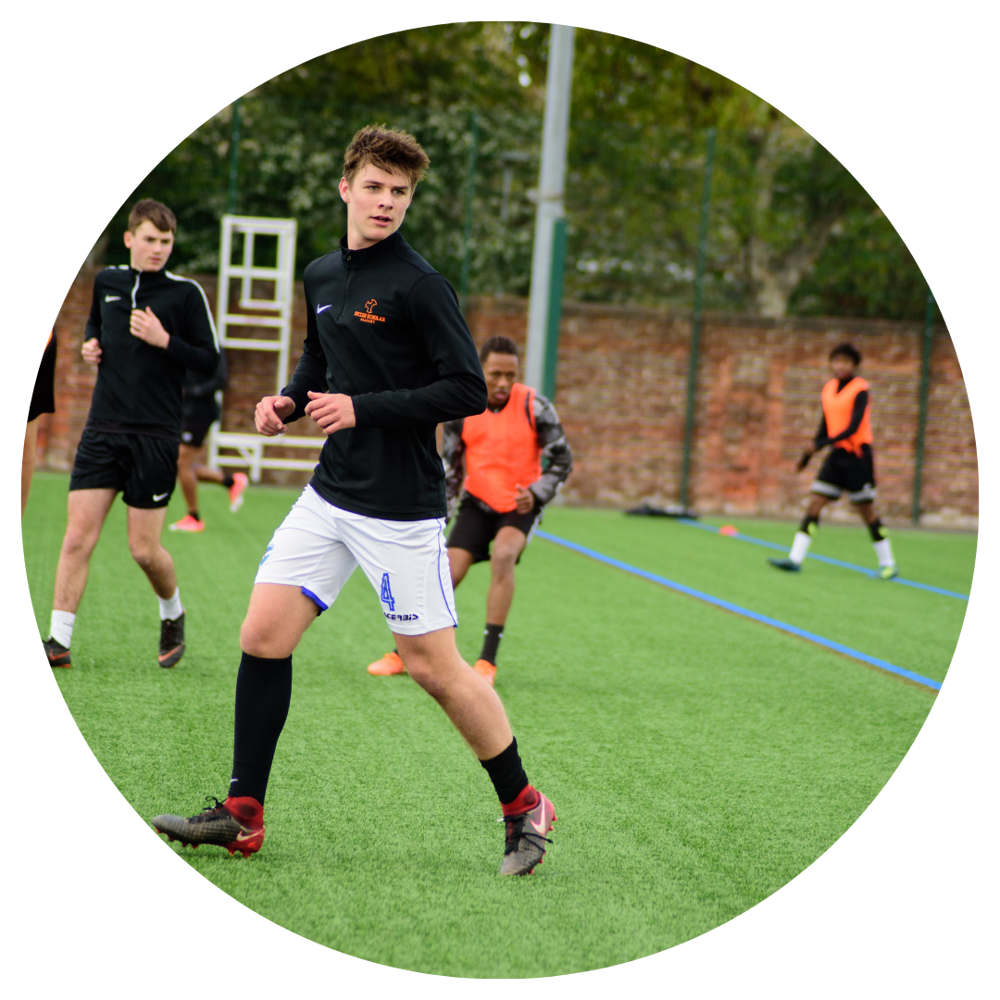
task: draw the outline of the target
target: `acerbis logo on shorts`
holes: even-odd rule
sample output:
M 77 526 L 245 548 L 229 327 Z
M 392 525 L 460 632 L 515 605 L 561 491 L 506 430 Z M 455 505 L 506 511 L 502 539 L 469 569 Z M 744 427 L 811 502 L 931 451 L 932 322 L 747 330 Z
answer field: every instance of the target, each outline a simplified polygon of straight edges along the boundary
M 419 619 L 418 614 L 392 614 L 387 612 L 383 612 L 386 619 L 392 621 L 415 621 Z

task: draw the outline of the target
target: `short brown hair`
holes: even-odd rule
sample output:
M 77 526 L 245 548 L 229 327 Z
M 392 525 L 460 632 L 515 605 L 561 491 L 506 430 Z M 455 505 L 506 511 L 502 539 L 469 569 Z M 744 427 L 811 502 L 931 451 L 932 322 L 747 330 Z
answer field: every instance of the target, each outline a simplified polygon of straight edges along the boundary
M 519 352 L 515 343 L 511 338 L 503 335 L 495 335 L 490 337 L 485 341 L 480 349 L 479 355 L 481 363 L 485 363 L 488 357 L 492 353 L 496 353 L 506 355 L 511 355 L 518 357 Z
M 344 176 L 349 184 L 357 172 L 369 164 L 392 173 L 400 173 L 407 177 L 412 191 L 423 177 L 430 162 L 429 157 L 416 139 L 407 132 L 397 129 L 391 129 L 384 125 L 372 124 L 357 131 L 344 154 Z
M 141 199 L 131 210 L 128 220 L 128 231 L 134 233 L 143 221 L 150 221 L 160 232 L 172 232 L 176 233 L 177 223 L 174 213 L 166 206 L 159 202 L 152 199 Z

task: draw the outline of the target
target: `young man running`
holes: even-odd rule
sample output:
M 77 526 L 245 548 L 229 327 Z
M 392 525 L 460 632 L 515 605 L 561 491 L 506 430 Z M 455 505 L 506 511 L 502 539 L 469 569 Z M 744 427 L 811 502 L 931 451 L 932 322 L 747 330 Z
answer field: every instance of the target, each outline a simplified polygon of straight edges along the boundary
M 328 435 L 314 477 L 272 538 L 259 567 L 241 634 L 242 657 L 236 683 L 234 761 L 228 797 L 191 818 L 162 814 L 151 821 L 158 831 L 185 844 L 215 844 L 248 856 L 263 845 L 265 792 L 275 750 L 290 704 L 293 651 L 315 617 L 331 605 L 358 564 L 375 589 L 410 675 L 438 702 L 483 765 L 494 785 L 506 820 L 506 845 L 500 875 L 527 875 L 542 859 L 555 815 L 551 802 L 529 784 L 503 706 L 490 686 L 460 658 L 454 641 L 456 620 L 443 539 L 446 509 L 443 469 L 434 444 L 436 423 L 482 412 L 488 399 L 475 349 L 451 286 L 405 243 L 398 230 L 429 160 L 415 139 L 404 132 L 373 125 L 358 131 L 346 152 L 340 194 L 347 207 L 347 232 L 339 249 L 310 264 L 303 276 L 309 321 L 303 355 L 287 388 L 259 402 L 255 416 L 258 432 L 272 437 L 305 413 Z
M 161 625 L 158 662 L 161 667 L 173 667 L 184 653 L 184 616 L 173 561 L 160 542 L 167 506 L 174 487 L 181 422 L 182 386 L 186 368 L 211 376 L 218 362 L 218 344 L 208 302 L 199 284 L 164 270 L 175 241 L 176 216 L 161 203 L 146 198 L 132 208 L 124 241 L 130 252 L 130 265 L 105 268 L 95 278 L 92 308 L 84 337 L 83 358 L 99 368 L 88 419 L 78 447 L 69 486 L 68 521 L 56 574 L 50 637 L 43 642 L 51 667 L 70 667 L 70 647 L 76 612 L 86 587 L 90 558 L 117 492 L 128 508 L 127 526 L 129 551 L 151 583 L 159 601 Z
M 812 537 L 818 529 L 820 513 L 827 503 L 837 499 L 845 492 L 869 529 L 880 568 L 879 577 L 888 580 L 898 576 L 890 545 L 874 507 L 876 493 L 872 451 L 871 408 L 868 383 L 855 374 L 862 356 L 850 343 L 843 343 L 834 348 L 830 355 L 833 377 L 824 386 L 821 395 L 823 414 L 812 446 L 805 451 L 797 465 L 797 471 L 804 469 L 815 452 L 827 446 L 833 446 L 811 488 L 812 496 L 788 557 L 768 560 L 771 565 L 786 571 L 799 571 L 808 551 Z
M 225 487 L 229 494 L 231 512 L 236 513 L 242 504 L 248 478 L 242 471 L 231 474 L 198 462 L 203 456 L 203 443 L 211 426 L 220 417 L 220 409 L 215 397 L 216 391 L 226 388 L 228 376 L 224 351 L 220 351 L 217 371 L 208 380 L 191 370 L 185 376 L 181 438 L 178 457 L 178 479 L 187 504 L 187 515 L 169 526 L 171 531 L 202 532 L 205 526 L 198 510 L 197 485 L 199 481 L 216 483 Z
M 512 339 L 493 335 L 479 350 L 488 396 L 486 412 L 444 424 L 442 456 L 445 464 L 446 488 L 450 511 L 459 499 L 458 514 L 447 543 L 452 587 L 458 587 L 473 563 L 490 560 L 491 574 L 483 647 L 473 668 L 493 685 L 499 644 L 514 595 L 515 567 L 547 505 L 572 470 L 572 456 L 553 405 L 545 398 L 518 381 L 518 351 Z M 390 675 L 406 672 L 398 651 L 392 651 L 367 668 L 373 675 Z

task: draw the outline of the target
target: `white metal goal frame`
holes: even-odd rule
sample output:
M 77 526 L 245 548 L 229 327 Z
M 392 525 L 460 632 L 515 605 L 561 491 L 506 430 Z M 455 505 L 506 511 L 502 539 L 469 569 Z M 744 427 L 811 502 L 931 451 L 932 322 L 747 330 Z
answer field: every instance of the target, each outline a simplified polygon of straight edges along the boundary
M 294 290 L 295 249 L 297 226 L 295 220 L 225 214 L 220 223 L 220 246 L 216 316 L 220 347 L 276 353 L 276 394 L 287 383 L 288 375 Z M 320 439 L 283 434 L 273 438 L 265 438 L 257 434 L 222 431 L 217 421 L 209 433 L 209 465 L 214 466 L 249 466 L 250 481 L 258 483 L 263 469 L 311 470 L 316 465 L 317 455 L 302 459 L 278 457 L 267 453 L 276 448 L 318 451 L 324 442 Z M 256 240 L 260 236 L 276 238 L 277 246 L 274 267 L 255 263 Z M 239 337 L 230 332 L 241 328 L 274 330 L 275 336 L 260 338 Z M 230 311 L 231 282 L 239 281 L 238 314 Z M 234 237 L 242 235 L 244 239 L 240 263 L 233 263 Z M 260 296 L 261 286 L 272 288 L 273 296 Z

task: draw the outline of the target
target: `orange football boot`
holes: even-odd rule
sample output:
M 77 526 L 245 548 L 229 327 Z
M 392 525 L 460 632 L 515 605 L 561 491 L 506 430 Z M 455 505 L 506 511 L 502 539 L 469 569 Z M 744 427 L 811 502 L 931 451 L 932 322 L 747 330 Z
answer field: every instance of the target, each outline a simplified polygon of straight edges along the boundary
M 381 658 L 368 666 L 367 669 L 370 674 L 380 676 L 385 676 L 401 674 L 406 672 L 402 659 L 395 650 L 386 654 Z
M 180 521 L 170 524 L 170 531 L 199 532 L 203 531 L 205 527 L 204 522 L 194 518 L 191 514 L 187 514 Z
M 497 670 L 497 666 L 487 660 L 481 658 L 477 660 L 472 668 L 479 674 L 492 686 L 494 686 L 494 681 Z
M 244 499 L 243 495 L 248 483 L 248 478 L 246 474 L 241 472 L 237 472 L 233 474 L 233 485 L 228 489 L 228 493 L 230 501 L 230 509 L 232 513 L 236 513 L 242 505 Z

